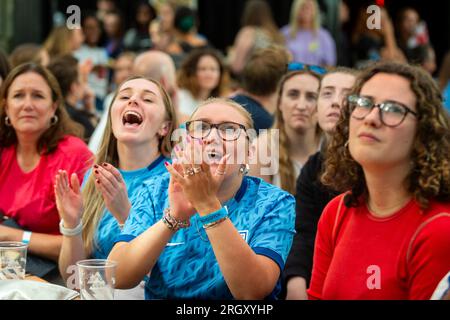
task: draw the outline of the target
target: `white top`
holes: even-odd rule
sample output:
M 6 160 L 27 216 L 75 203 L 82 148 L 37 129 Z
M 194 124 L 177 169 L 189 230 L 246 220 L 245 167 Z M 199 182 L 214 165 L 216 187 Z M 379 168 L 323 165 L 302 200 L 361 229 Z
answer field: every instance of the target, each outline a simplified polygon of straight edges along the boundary
M 179 112 L 189 117 L 191 116 L 191 115 L 195 110 L 200 102 L 200 101 L 196 100 L 188 90 L 184 89 L 179 89 L 178 94 L 179 108 Z
M 302 169 L 302 165 L 301 163 L 294 160 L 293 161 L 294 173 L 295 181 L 293 182 L 296 182 L 298 177 L 299 177 L 301 169 Z M 277 186 L 281 188 L 281 180 L 279 170 L 276 175 L 273 175 L 272 180 L 272 184 Z

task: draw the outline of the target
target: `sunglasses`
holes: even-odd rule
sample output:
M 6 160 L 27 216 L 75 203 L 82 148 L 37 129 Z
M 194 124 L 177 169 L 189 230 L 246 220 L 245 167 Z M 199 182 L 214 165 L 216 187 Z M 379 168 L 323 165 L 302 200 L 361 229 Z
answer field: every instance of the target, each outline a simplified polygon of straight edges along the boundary
M 314 65 L 310 65 L 299 62 L 289 62 L 287 66 L 287 71 L 311 71 L 317 74 L 322 75 L 326 74 L 327 72 L 328 71 L 324 68 L 320 66 Z

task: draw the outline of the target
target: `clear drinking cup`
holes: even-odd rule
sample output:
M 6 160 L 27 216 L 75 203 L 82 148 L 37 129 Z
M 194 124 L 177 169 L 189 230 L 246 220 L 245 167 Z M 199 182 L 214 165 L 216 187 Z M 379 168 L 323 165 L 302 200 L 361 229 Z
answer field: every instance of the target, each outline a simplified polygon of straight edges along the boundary
M 27 252 L 27 244 L 20 242 L 6 241 L 4 242 L 0 242 L 0 280 L 23 280 L 25 277 L 26 264 Z
M 114 300 L 115 276 L 115 271 L 117 263 L 114 261 L 103 259 L 89 259 L 87 260 L 82 260 L 77 262 L 79 276 L 80 294 L 82 300 Z

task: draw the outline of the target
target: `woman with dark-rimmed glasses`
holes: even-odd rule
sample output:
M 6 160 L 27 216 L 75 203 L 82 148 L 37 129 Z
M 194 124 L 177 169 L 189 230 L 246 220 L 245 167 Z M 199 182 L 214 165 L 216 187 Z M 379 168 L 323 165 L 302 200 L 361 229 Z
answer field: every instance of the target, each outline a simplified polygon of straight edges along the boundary
M 318 226 L 311 283 L 308 293 L 310 298 L 317 299 L 429 299 L 440 280 L 450 269 L 450 136 L 449 121 L 442 106 L 442 100 L 437 87 L 432 78 L 419 68 L 395 63 L 380 63 L 366 70 L 359 76 L 346 104 L 328 149 L 322 182 L 336 190 L 347 191 L 332 200 L 324 210 Z
M 175 146 L 176 157 L 172 165 L 165 163 L 169 173 L 147 181 L 139 194 L 132 199 L 132 208 L 122 233 L 108 258 L 119 262 L 116 277 L 118 288 L 134 287 L 146 274 L 151 273 L 146 282 L 146 299 L 193 298 L 200 299 L 261 299 L 276 296 L 280 288 L 280 275 L 292 242 L 295 216 L 294 197 L 258 178 L 246 176 L 247 164 L 253 152 L 251 146 L 253 122 L 248 112 L 237 103 L 224 99 L 211 99 L 201 103 L 185 126 L 184 144 Z

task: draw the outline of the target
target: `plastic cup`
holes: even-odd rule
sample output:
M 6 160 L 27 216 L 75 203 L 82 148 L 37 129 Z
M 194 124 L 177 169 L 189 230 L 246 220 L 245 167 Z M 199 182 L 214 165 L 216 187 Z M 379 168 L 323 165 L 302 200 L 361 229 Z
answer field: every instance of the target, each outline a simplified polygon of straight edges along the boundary
M 115 271 L 117 263 L 114 261 L 103 259 L 89 259 L 87 260 L 82 260 L 77 262 L 79 276 L 80 294 L 82 300 L 114 300 L 115 276 Z
M 27 252 L 27 244 L 20 242 L 6 241 L 4 242 L 0 242 L 0 280 L 23 280 L 25 277 L 26 264 Z

